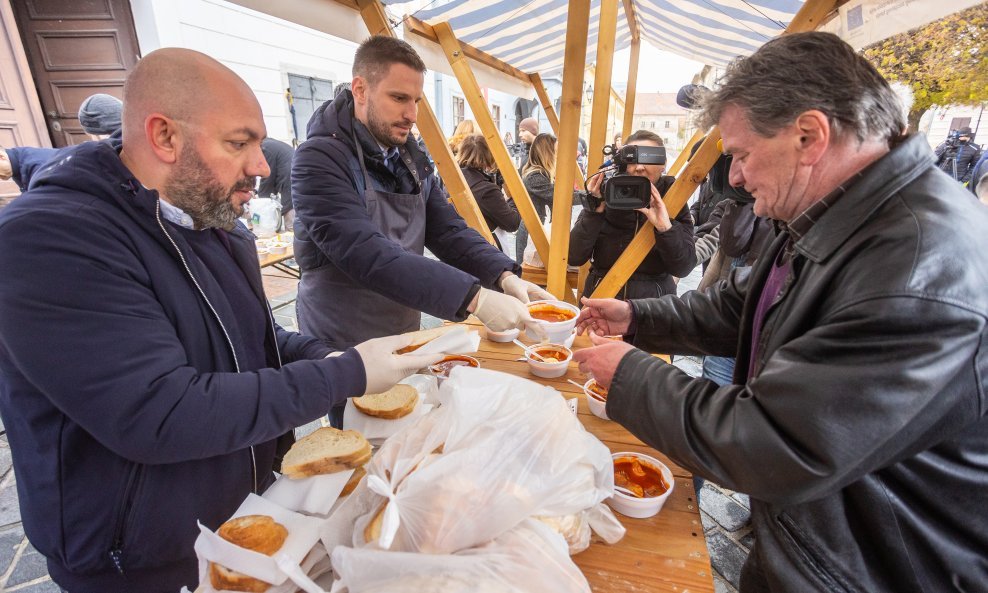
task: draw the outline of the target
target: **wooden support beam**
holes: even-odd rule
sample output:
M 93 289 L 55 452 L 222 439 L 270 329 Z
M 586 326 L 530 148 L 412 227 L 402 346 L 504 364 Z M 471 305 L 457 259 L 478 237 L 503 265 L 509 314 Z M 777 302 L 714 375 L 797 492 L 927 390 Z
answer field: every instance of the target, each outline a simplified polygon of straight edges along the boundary
M 637 81 L 640 53 L 641 40 L 636 37 L 632 40 L 630 48 L 630 57 L 628 77 L 628 82 L 625 95 L 625 106 L 622 136 L 623 141 L 627 139 L 633 131 L 633 124 L 637 87 Z
M 676 176 L 690 158 L 690 151 L 694 144 L 701 139 L 703 135 L 703 131 L 698 129 L 686 144 L 676 159 L 666 172 L 667 175 Z
M 570 0 L 568 7 L 565 47 L 559 135 L 557 154 L 574 156 L 577 152 L 582 94 L 583 89 L 590 11 L 590 0 Z M 570 156 L 558 160 L 553 198 L 552 233 L 548 258 L 543 257 L 547 270 L 547 290 L 559 298 L 563 297 L 566 287 L 566 276 L 570 229 L 572 214 L 572 190 L 575 177 L 576 161 Z
M 427 100 L 424 96 L 419 104 L 417 124 L 457 211 L 467 224 L 479 232 L 489 243 L 494 244 L 494 238 L 460 169 L 456 164 L 440 125 Z M 369 32 L 394 37 L 394 33 L 384 11 L 383 5 L 377 0 L 355 0 Z
M 537 251 L 544 262 L 549 255 L 549 243 L 534 206 L 500 134 L 495 124 L 462 48 L 448 23 L 442 22 L 433 27 L 442 48 L 464 93 L 464 95 L 493 155 L 498 168 L 504 178 L 507 191 L 514 199 L 515 204 L 527 228 Z
M 785 32 L 786 34 L 791 33 L 813 31 L 817 29 L 824 23 L 828 21 L 841 5 L 845 4 L 849 0 L 807 0 L 794 17 Z
M 613 56 L 615 44 L 617 19 L 617 0 L 600 0 L 600 9 L 596 63 L 594 70 L 594 92 L 591 110 L 591 123 L 588 144 L 588 171 L 597 171 L 603 162 L 602 148 L 607 143 L 607 124 L 611 93 L 611 81 L 613 66 Z
M 629 30 L 632 36 L 632 40 L 636 42 L 640 40 L 640 30 L 638 25 L 634 0 L 623 0 L 625 14 L 628 24 Z
M 474 61 L 486 65 L 507 75 L 520 80 L 526 84 L 530 83 L 529 75 L 509 64 L 466 43 L 459 42 L 463 54 Z M 439 44 L 440 42 L 433 26 L 412 16 L 408 16 L 405 20 L 405 24 L 410 32 Z
M 716 127 L 708 134 L 706 139 L 692 159 L 690 159 L 683 173 L 675 182 L 663 198 L 671 218 L 675 218 L 721 154 L 716 144 L 720 138 L 720 131 Z M 613 298 L 635 271 L 655 244 L 654 227 L 647 223 L 637 234 L 594 291 L 593 298 Z
M 535 89 L 538 98 L 554 134 L 558 137 L 559 131 L 559 120 L 541 77 L 538 73 L 532 73 L 530 76 L 531 83 Z M 585 186 L 585 178 L 581 170 L 577 166 L 576 173 L 576 179 L 581 187 Z

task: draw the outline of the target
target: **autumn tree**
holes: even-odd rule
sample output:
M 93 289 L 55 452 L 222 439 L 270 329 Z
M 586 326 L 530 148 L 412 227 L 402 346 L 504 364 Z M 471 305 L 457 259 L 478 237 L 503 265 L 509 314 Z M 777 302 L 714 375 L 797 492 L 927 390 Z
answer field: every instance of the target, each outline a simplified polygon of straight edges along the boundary
M 896 35 L 862 50 L 864 55 L 889 81 L 898 81 L 913 89 L 914 103 L 908 117 L 910 129 L 916 131 L 921 116 L 934 105 L 975 104 L 988 100 L 988 8 L 988 3 L 983 3 L 908 32 Z

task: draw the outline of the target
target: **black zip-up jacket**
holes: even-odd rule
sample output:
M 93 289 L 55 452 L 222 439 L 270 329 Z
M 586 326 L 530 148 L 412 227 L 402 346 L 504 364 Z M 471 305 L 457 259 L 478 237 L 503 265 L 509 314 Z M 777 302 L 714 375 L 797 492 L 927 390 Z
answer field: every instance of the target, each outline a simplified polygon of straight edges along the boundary
M 649 351 L 738 357 L 734 384 L 720 387 L 708 380 L 692 378 L 638 349 L 620 361 L 608 396 L 607 415 L 694 473 L 751 496 L 755 543 L 745 576 L 765 575 L 747 593 L 758 591 L 804 593 L 812 591 L 877 593 L 984 591 L 988 580 L 988 514 L 984 511 L 988 482 L 988 290 L 988 209 L 965 194 L 964 188 L 936 169 L 926 140 L 916 134 L 871 166 L 794 246 L 792 281 L 765 318 L 755 379 L 747 377 L 751 348 L 752 321 L 760 290 L 788 233 L 782 235 L 748 273 L 739 270 L 708 291 L 632 302 L 638 328 L 632 343 Z
M 598 272 L 601 277 L 611 268 L 633 239 L 638 229 L 650 224 L 642 213 L 630 210 L 615 210 L 606 208 L 602 214 L 583 209 L 571 232 L 568 265 L 579 266 L 591 259 L 593 271 Z M 653 229 L 656 243 L 637 269 L 635 278 L 646 277 L 658 283 L 665 294 L 676 292 L 673 277 L 685 277 L 696 266 L 694 227 L 688 208 L 684 207 L 677 215 L 671 218 L 672 227 L 662 234 Z M 662 196 L 668 190 L 676 179 L 670 176 L 662 176 L 656 184 Z
M 143 188 L 125 167 L 110 142 L 90 142 L 71 148 L 66 156 L 36 174 L 31 190 L 0 212 L 0 410 L 9 437 L 24 528 L 31 543 L 46 557 L 53 580 L 72 593 L 174 591 L 198 581 L 194 544 L 198 521 L 215 530 L 251 492 L 262 492 L 271 481 L 276 439 L 288 430 L 326 414 L 331 407 L 364 390 L 365 376 L 359 356 L 353 349 L 336 358 L 322 359 L 330 351 L 317 341 L 279 328 L 269 313 L 264 346 L 268 369 L 239 373 L 247 345 L 237 342 L 237 316 L 220 285 L 176 229 L 160 216 L 157 193 Z M 259 300 L 264 299 L 254 240 L 239 223 L 228 236 L 232 256 Z

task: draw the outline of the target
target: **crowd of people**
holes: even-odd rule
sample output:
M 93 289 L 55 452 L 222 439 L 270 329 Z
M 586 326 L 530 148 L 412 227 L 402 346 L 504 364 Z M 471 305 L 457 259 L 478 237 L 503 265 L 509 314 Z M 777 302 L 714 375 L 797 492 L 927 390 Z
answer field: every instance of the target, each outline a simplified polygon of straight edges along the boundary
M 295 427 L 327 415 L 339 427 L 347 398 L 381 391 L 440 358 L 433 354 L 399 353 L 425 313 L 456 322 L 472 314 L 491 330 L 540 329 L 524 303 L 553 296 L 520 276 L 525 230 L 513 198 L 502 190 L 491 149 L 476 129 L 458 128 L 449 144 L 489 227 L 518 235 L 514 260 L 466 225 L 450 203 L 426 149 L 412 134 L 427 68 L 411 46 L 391 37 L 373 36 L 356 49 L 352 83 L 315 111 L 299 149 L 268 140 L 259 103 L 245 81 L 204 53 L 172 48 L 151 52 L 129 73 L 115 128 L 99 127 L 108 138 L 56 151 L 31 170 L 18 151 L 0 155 L 27 193 L 0 212 L 0 407 L 13 455 L 25 531 L 59 586 L 73 592 L 177 591 L 197 584 L 196 521 L 215 529 L 250 495 L 270 486 Z M 756 540 L 741 577 L 741 592 L 973 590 L 984 584 L 988 531 L 980 495 L 988 484 L 985 376 L 988 371 L 988 266 L 978 255 L 988 249 L 988 212 L 956 182 L 981 187 L 970 132 L 952 157 L 934 156 L 921 136 L 907 134 L 899 100 L 876 70 L 834 34 L 806 33 L 780 37 L 731 65 L 717 89 L 702 96 L 698 114 L 704 126 L 720 126 L 724 152 L 695 211 L 669 212 L 661 198 L 675 181 L 660 163 L 628 164 L 626 174 L 646 179 L 650 192 L 644 209 L 612 208 L 601 194 L 605 174 L 590 174 L 585 207 L 572 229 L 569 264 L 591 263 L 578 325 L 594 345 L 574 354 L 580 368 L 608 389 L 607 415 L 693 473 L 750 495 Z M 264 296 L 253 237 L 239 220 L 259 177 L 293 214 L 294 254 L 302 272 L 297 303 L 299 333 L 279 327 Z M 519 125 L 519 172 L 541 222 L 551 215 L 557 142 L 530 117 Z M 639 230 L 651 227 L 656 243 L 615 299 L 587 299 Z M 703 377 L 691 377 L 652 353 L 705 355 Z M 641 129 L 614 144 L 662 149 L 662 138 Z M 676 279 L 705 264 L 701 288 L 676 297 Z

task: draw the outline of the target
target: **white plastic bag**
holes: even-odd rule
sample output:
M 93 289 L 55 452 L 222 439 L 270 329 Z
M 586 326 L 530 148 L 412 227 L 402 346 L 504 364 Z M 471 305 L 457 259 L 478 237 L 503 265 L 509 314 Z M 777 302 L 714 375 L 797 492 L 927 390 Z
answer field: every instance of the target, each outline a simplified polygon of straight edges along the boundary
M 451 554 L 433 555 L 385 551 L 368 548 L 337 547 L 332 554 L 333 569 L 339 579 L 333 587 L 333 592 L 346 590 L 350 593 L 515 593 L 538 591 L 542 593 L 589 593 L 590 589 L 585 577 L 567 555 L 565 542 L 561 536 L 540 523 L 529 519 L 485 545 Z
M 380 539 L 375 542 L 379 547 L 400 551 L 447 554 L 486 543 L 533 516 L 559 517 L 592 509 L 613 493 L 613 469 L 609 450 L 582 427 L 557 391 L 521 378 L 488 370 L 457 367 L 440 389 L 441 407 L 387 440 L 367 467 L 369 488 L 381 496 L 378 508 L 384 507 Z M 362 528 L 378 510 L 358 521 L 354 545 L 362 543 Z
M 523 257 L 523 263 L 534 267 L 543 269 L 546 267 L 534 245 L 534 244 L 530 234 L 524 250 Z M 551 237 L 551 222 L 548 221 L 542 224 L 547 239 Z
M 269 237 L 273 235 L 277 232 L 281 218 L 281 206 L 280 202 L 269 198 L 255 197 L 249 201 L 248 205 L 254 233 L 259 237 Z

